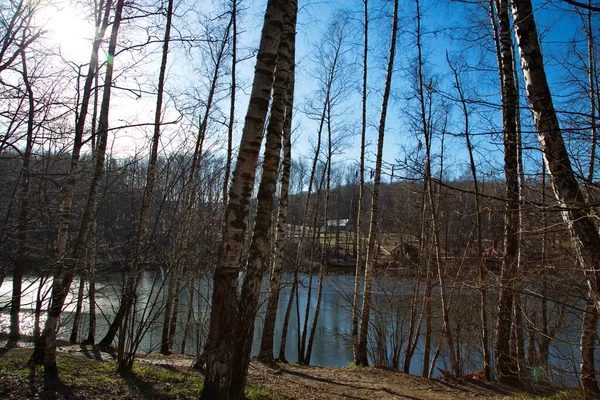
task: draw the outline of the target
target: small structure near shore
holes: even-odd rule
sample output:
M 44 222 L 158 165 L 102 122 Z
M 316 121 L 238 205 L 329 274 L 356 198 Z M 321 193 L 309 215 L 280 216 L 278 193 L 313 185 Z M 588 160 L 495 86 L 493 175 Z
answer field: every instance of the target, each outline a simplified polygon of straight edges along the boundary
M 390 252 L 395 262 L 405 262 L 407 261 L 413 263 L 417 263 L 419 255 L 418 249 L 414 245 L 407 243 L 402 242 L 394 247 Z

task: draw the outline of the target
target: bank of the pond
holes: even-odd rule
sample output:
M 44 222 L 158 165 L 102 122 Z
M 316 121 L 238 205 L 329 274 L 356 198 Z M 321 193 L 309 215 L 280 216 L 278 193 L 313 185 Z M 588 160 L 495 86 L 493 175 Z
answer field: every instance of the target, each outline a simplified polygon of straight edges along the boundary
M 198 398 L 202 388 L 203 380 L 201 375 L 190 367 L 194 359 L 190 356 L 149 354 L 139 356 L 131 376 L 124 378 L 116 373 L 115 363 L 109 355 L 85 346 L 62 346 L 58 354 L 58 361 L 61 382 L 45 388 L 42 367 L 32 367 L 28 363 L 32 350 L 28 348 L 0 349 L 0 398 L 7 399 L 164 399 L 187 399 Z M 271 368 L 252 360 L 249 370 L 247 397 L 255 400 L 278 399 L 398 399 L 444 400 L 468 398 L 493 399 L 584 399 L 577 391 L 558 392 L 545 388 L 517 389 L 491 383 L 468 380 L 427 379 L 384 369 L 347 367 L 348 368 L 309 367 L 292 364 Z
M 340 368 L 349 365 L 353 359 L 351 342 L 354 277 L 347 275 L 327 275 L 324 280 L 321 306 L 315 334 L 311 365 Z M 370 361 L 381 365 L 390 365 L 388 357 L 394 351 L 405 349 L 409 325 L 409 316 L 415 281 L 410 278 L 379 276 L 374 279 L 372 294 L 372 325 L 386 340 L 377 339 L 374 335 L 372 343 L 377 346 L 371 355 L 381 357 Z M 194 354 L 203 346 L 210 311 L 211 281 L 206 277 L 195 281 L 180 292 L 178 320 L 173 350 L 179 354 L 185 337 L 186 341 L 185 353 Z M 148 329 L 140 332 L 138 353 L 158 351 L 161 341 L 167 290 L 155 282 L 168 282 L 166 274 L 147 272 L 141 274 L 136 305 L 140 318 L 143 312 L 151 316 L 142 318 Z M 549 349 L 549 366 L 545 375 L 558 386 L 577 386 L 577 364 L 571 361 L 579 358 L 578 350 L 580 317 L 567 309 L 557 340 L 553 340 Z M 471 323 L 479 318 L 478 302 L 479 292 L 467 284 L 453 300 L 454 314 L 462 324 L 459 338 L 463 373 L 472 373 L 481 369 L 479 325 Z M 308 312 L 308 322 L 312 323 L 315 313 L 319 280 L 317 275 L 299 274 L 299 291 L 289 323 L 285 358 L 293 362 L 298 360 L 298 346 Z M 100 276 L 96 281 L 95 311 L 96 321 L 96 342 L 100 341 L 107 331 L 121 300 L 122 276 Z M 49 293 L 52 284 L 49 280 L 40 285 L 38 277 L 30 276 L 24 278 L 20 327 L 21 335 L 33 335 L 35 319 L 33 307 L 38 293 Z M 279 349 L 282 335 L 284 316 L 287 309 L 293 275 L 284 275 L 274 336 L 274 348 Z M 0 288 L 0 340 L 8 334 L 10 323 L 9 307 L 12 291 L 12 280 L 9 275 Z M 70 337 L 78 287 L 76 281 L 66 299 L 57 337 L 64 340 Z M 424 327 L 422 327 L 415 352 L 410 360 L 409 373 L 420 374 L 424 358 Z M 252 354 L 258 354 L 266 304 L 263 300 L 256 321 Z M 432 321 L 433 343 L 439 343 L 441 328 L 440 310 L 434 307 Z M 80 321 L 79 339 L 86 338 L 89 324 L 88 301 L 83 303 L 83 315 Z M 446 351 L 441 350 L 436 366 L 442 369 L 450 369 Z M 495 316 L 494 292 L 489 291 L 488 315 Z M 263 299 L 268 295 L 268 280 L 264 279 L 262 291 Z M 186 333 L 184 324 L 189 315 L 194 322 Z M 45 323 L 46 313 L 40 315 L 40 327 Z M 424 294 L 424 286 L 421 282 L 419 289 L 421 299 Z M 47 298 L 41 309 L 46 309 L 49 303 Z M 434 376 L 441 376 L 438 369 L 434 369 Z

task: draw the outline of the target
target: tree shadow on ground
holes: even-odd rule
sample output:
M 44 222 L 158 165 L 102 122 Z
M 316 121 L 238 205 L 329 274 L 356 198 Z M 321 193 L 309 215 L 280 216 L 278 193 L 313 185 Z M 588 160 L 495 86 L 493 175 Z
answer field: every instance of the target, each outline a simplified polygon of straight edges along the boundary
M 49 375 L 44 373 L 43 368 L 32 363 L 28 363 L 26 367 L 30 370 L 27 378 L 29 385 L 29 394 L 28 398 L 32 398 L 48 400 L 62 399 L 77 400 L 83 400 L 85 397 L 76 395 L 72 387 L 62 382 L 59 378 L 54 375 Z
M 0 348 L 0 358 L 2 357 L 12 349 L 10 347 L 6 347 L 2 346 L 4 347 Z
M 408 396 L 404 394 L 397 393 L 389 389 L 382 386 L 377 388 L 369 387 L 363 387 L 356 383 L 341 383 L 330 379 L 322 378 L 296 371 L 290 370 L 285 368 L 281 368 L 282 372 L 291 375 L 313 381 L 330 384 L 332 385 L 343 386 L 355 389 L 376 390 L 381 390 L 389 394 L 403 398 L 411 400 L 419 400 L 419 398 L 415 397 Z M 362 399 L 362 397 L 355 397 L 345 393 L 344 398 L 353 399 Z
M 48 377 L 44 376 L 44 386 L 43 391 L 41 394 L 41 399 L 46 399 L 50 400 L 59 399 L 82 400 L 86 398 L 83 396 L 77 396 L 71 387 L 67 385 L 58 379 L 53 377 Z
M 84 356 L 90 359 L 98 361 L 103 361 L 102 355 L 100 350 L 98 346 L 92 345 L 91 348 L 91 352 L 87 345 L 83 344 L 80 344 L 80 348 Z
M 534 387 L 526 384 L 522 384 L 507 386 L 508 385 L 502 386 L 495 382 L 489 382 L 471 379 L 457 379 L 453 380 L 443 379 L 438 379 L 437 382 L 446 387 L 463 392 L 476 394 L 482 391 L 499 395 L 506 396 L 514 395 L 514 391 L 517 390 L 532 395 L 551 395 L 556 392 L 548 388 L 544 388 Z
M 170 397 L 166 395 L 157 390 L 152 384 L 146 381 L 141 379 L 135 373 L 131 373 L 123 377 L 123 379 L 129 387 L 143 398 L 156 399 L 163 399 Z

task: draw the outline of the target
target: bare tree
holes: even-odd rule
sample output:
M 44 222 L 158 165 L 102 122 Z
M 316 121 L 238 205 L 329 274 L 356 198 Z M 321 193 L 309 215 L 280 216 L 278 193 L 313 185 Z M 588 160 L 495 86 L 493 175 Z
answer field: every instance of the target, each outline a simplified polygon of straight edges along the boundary
M 269 294 L 260 350 L 258 357 L 263 362 L 270 363 L 274 361 L 273 346 L 275 326 L 281 283 L 283 262 L 286 239 L 286 231 L 285 227 L 287 219 L 291 164 L 291 131 L 293 111 L 294 88 L 295 80 L 295 62 L 290 65 L 288 88 L 288 94 L 286 102 L 285 119 L 283 127 L 283 153 L 278 212 L 276 226 L 276 231 L 274 257 L 269 280 Z M 290 52 L 294 57 L 295 53 L 295 37 L 290 38 Z
M 93 173 L 87 201 L 78 235 L 74 246 L 72 260 L 68 266 L 64 261 L 58 263 L 54 273 L 54 280 L 52 286 L 51 302 L 43 334 L 43 341 L 36 342 L 36 350 L 44 352 L 44 373 L 51 379 L 57 378 L 58 369 L 56 362 L 56 333 L 58 325 L 58 319 L 61 313 L 77 265 L 83 260 L 88 242 L 89 233 L 94 219 L 94 213 L 99 184 L 103 171 L 107 145 L 109 114 L 113 71 L 114 67 L 114 56 L 116 52 L 117 39 L 124 4 L 124 0 L 118 0 L 115 10 L 115 15 L 112 26 L 108 49 L 108 57 L 102 101 L 99 115 L 98 130 L 98 145 L 94 157 Z M 38 359 L 34 352 L 34 360 Z
M 323 96 L 321 102 L 314 111 L 311 103 L 307 108 L 308 116 L 314 116 L 318 121 L 317 134 L 307 191 L 303 202 L 302 225 L 298 236 L 294 263 L 293 267 L 294 277 L 284 319 L 279 355 L 280 361 L 287 362 L 285 352 L 290 318 L 294 299 L 298 299 L 298 274 L 303 261 L 306 236 L 308 232 L 309 221 L 312 215 L 313 237 L 316 231 L 318 208 L 313 200 L 313 188 L 317 186 L 317 172 L 320 157 L 327 114 L 327 109 L 331 102 L 337 103 L 336 99 L 343 97 L 346 87 L 342 82 L 341 71 L 344 67 L 342 58 L 348 50 L 343 48 L 346 34 L 347 20 L 340 14 L 330 25 L 316 53 L 316 57 L 319 64 L 323 69 L 318 71 L 320 84 L 319 94 Z M 298 334 L 298 354 L 303 353 L 305 348 L 310 304 L 310 299 L 306 305 L 307 312 L 304 319 L 302 335 Z M 312 296 L 312 273 L 309 278 L 307 299 Z
M 364 180 L 365 166 L 366 132 L 367 120 L 367 88 L 368 66 L 368 25 L 369 21 L 368 8 L 368 0 L 363 0 L 364 11 L 363 34 L 363 65 L 362 88 L 361 139 L 359 169 L 359 194 L 357 203 L 356 226 L 356 266 L 352 307 L 352 336 L 354 363 L 359 366 L 359 327 L 358 323 L 359 319 L 360 282 L 363 275 L 362 243 L 363 217 L 364 208 L 363 201 L 365 189 L 365 178 Z
M 20 210 L 18 219 L 17 236 L 16 257 L 13 276 L 13 286 L 10 311 L 10 330 L 7 345 L 7 347 L 15 346 L 20 338 L 20 319 L 22 287 L 22 282 L 25 266 L 25 259 L 27 255 L 27 235 L 29 208 L 30 199 L 29 197 L 31 173 L 30 169 L 32 150 L 34 138 L 35 120 L 36 111 L 35 106 L 36 101 L 30 79 L 27 63 L 26 50 L 20 51 L 22 68 L 22 76 L 28 101 L 27 126 L 25 146 L 23 154 L 23 162 L 21 174 Z
M 41 3 L 33 3 L 22 0 L 9 0 L 8 4 L 3 6 L 0 10 L 0 25 L 3 27 L 0 39 L 0 73 L 9 68 L 18 60 L 21 54 L 35 41 L 44 34 L 44 30 L 38 27 L 34 23 L 34 17 L 41 6 Z
M 231 27 L 232 31 L 231 36 L 231 81 L 230 104 L 228 128 L 227 149 L 224 177 L 222 199 L 223 197 L 223 210 L 222 215 L 224 216 L 226 212 L 228 199 L 227 197 L 233 152 L 233 132 L 235 124 L 235 107 L 237 84 L 236 78 L 237 56 L 237 26 L 238 0 L 232 0 L 231 17 Z M 223 230 L 225 225 L 223 220 Z
M 87 74 L 82 88 L 81 103 L 76 118 L 75 132 L 71 154 L 71 160 L 66 184 L 64 188 L 60 205 L 60 216 L 58 224 L 58 235 L 56 241 L 56 256 L 57 260 L 54 275 L 58 282 L 65 269 L 64 260 L 67 247 L 67 243 L 75 186 L 77 179 L 77 171 L 82 147 L 84 142 L 83 138 L 94 81 L 97 74 L 99 50 L 109 23 L 109 18 L 112 4 L 112 0 L 107 0 L 106 3 L 100 3 L 95 11 L 97 16 L 95 23 L 96 27 Z M 33 359 L 38 364 L 44 363 L 46 340 L 44 333 L 36 343 Z M 58 288 L 53 319 L 57 319 L 60 314 L 64 300 L 68 287 Z M 48 362 L 55 365 L 55 355 L 49 355 Z M 55 335 L 55 327 L 50 327 L 51 334 Z M 70 284 L 67 273 L 65 283 Z
M 378 140 L 374 180 L 373 182 L 371 212 L 368 241 L 365 265 L 365 273 L 363 295 L 363 300 L 361 308 L 361 316 L 358 349 L 358 356 L 359 364 L 363 366 L 368 366 L 367 342 L 369 327 L 369 322 L 371 303 L 371 294 L 375 259 L 378 213 L 379 192 L 380 190 L 383 146 L 388 105 L 390 95 L 395 55 L 398 26 L 398 0 L 395 0 L 392 19 L 392 24 L 390 45 L 386 75 L 385 86 L 383 95 L 381 113 L 378 131 Z
M 579 263 L 586 278 L 590 293 L 590 297 L 594 304 L 586 309 L 584 318 L 596 307 L 595 314 L 600 300 L 600 235 L 592 219 L 593 213 L 582 192 L 574 174 L 553 103 L 547 80 L 531 3 L 531 0 L 513 0 L 512 5 L 515 33 L 520 51 L 521 65 L 526 85 L 528 101 L 532 110 L 539 140 L 544 158 L 544 162 L 549 174 L 556 199 L 562 210 L 562 217 L 569 230 Z M 599 393 L 598 385 L 595 376 L 593 364 L 594 359 L 582 359 L 582 380 L 584 388 L 589 392 Z M 588 337 L 581 342 L 590 342 Z
M 246 274 L 242 286 L 240 300 L 240 316 L 239 341 L 236 352 L 240 354 L 235 362 L 231 392 L 233 397 L 243 397 L 253 338 L 254 324 L 259 302 L 260 290 L 264 273 L 268 265 L 269 235 L 272 228 L 274 196 L 276 189 L 284 126 L 287 100 L 289 96 L 290 72 L 295 60 L 293 51 L 295 50 L 296 3 L 290 4 L 284 19 L 279 46 L 273 86 L 273 91 L 269 121 L 267 126 L 265 147 L 262 165 L 261 179 L 257 195 L 257 202 L 255 219 L 246 267 Z
M 240 258 L 247 226 L 248 209 L 255 178 L 258 155 L 262 142 L 262 134 L 269 103 L 278 51 L 281 39 L 281 28 L 287 9 L 292 8 L 296 13 L 296 4 L 291 4 L 276 0 L 269 0 L 267 7 L 257 58 L 252 89 L 236 165 L 233 174 L 228 199 L 228 205 L 225 216 L 226 226 L 219 257 L 219 264 L 215 271 L 209 332 L 206 348 L 207 360 L 206 377 L 201 399 L 230 399 L 239 398 L 244 394 L 231 392 L 233 380 L 232 374 L 236 367 L 236 357 L 245 357 L 235 353 L 239 340 L 236 336 L 240 315 L 238 290 Z
M 499 36 L 499 44 L 500 52 L 497 56 L 501 77 L 503 125 L 504 165 L 506 181 L 506 203 L 504 249 L 504 255 L 501 276 L 501 286 L 499 296 L 496 342 L 495 350 L 499 381 L 509 383 L 518 381 L 518 368 L 514 360 L 511 356 L 510 345 L 510 340 L 513 323 L 513 310 L 515 298 L 514 290 L 519 266 L 519 239 L 520 223 L 519 206 L 518 144 L 516 120 L 518 100 L 517 98 L 515 76 L 513 68 L 513 46 L 510 26 L 509 5 L 507 0 L 500 0 L 498 4 Z
M 174 3 L 173 0 L 168 0 L 166 12 L 165 30 L 163 40 L 161 60 L 159 70 L 155 115 L 154 116 L 154 126 L 146 177 L 146 182 L 144 189 L 137 227 L 137 231 L 135 239 L 135 243 L 129 280 L 126 284 L 127 289 L 133 286 L 133 291 L 135 291 L 136 284 L 131 285 L 129 281 L 133 279 L 137 280 L 137 277 L 142 257 L 142 251 L 147 234 L 146 231 L 147 221 L 155 187 L 158 152 L 161 134 L 161 122 L 163 110 L 163 100 L 169 49 L 171 34 L 172 20 Z M 127 374 L 131 372 L 133 362 L 129 362 L 130 358 L 123 357 L 123 354 L 119 354 L 118 361 L 118 369 L 121 374 Z M 131 291 L 124 293 L 122 302 L 127 304 L 131 301 L 130 296 L 134 296 Z M 121 340 L 125 340 L 127 324 L 123 324 Z M 124 346 L 119 346 L 120 350 Z

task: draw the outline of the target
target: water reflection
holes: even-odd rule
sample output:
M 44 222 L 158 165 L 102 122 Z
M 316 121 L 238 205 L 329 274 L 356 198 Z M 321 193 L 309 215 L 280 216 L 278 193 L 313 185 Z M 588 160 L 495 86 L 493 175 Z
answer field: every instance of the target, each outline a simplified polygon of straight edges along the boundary
M 351 303 L 354 280 L 352 276 L 325 276 L 322 306 L 317 327 L 311 361 L 311 365 L 343 367 L 352 363 L 351 331 Z M 410 318 L 410 301 L 414 282 L 404 278 L 386 277 L 374 281 L 372 328 L 371 338 L 378 337 L 385 351 L 372 351 L 372 356 L 389 357 L 393 347 L 405 349 Z M 144 352 L 158 351 L 160 345 L 167 280 L 162 272 L 145 272 L 140 282 L 136 304 L 140 322 L 149 324 L 138 351 Z M 186 353 L 195 354 L 203 342 L 208 324 L 210 297 L 210 283 L 208 278 L 194 280 L 193 303 L 190 305 L 190 287 L 184 287 L 180 294 L 177 331 L 174 351 L 179 351 L 183 337 L 184 325 L 190 306 L 193 327 L 186 338 Z M 464 289 L 459 296 L 454 297 L 453 318 L 461 324 L 460 338 L 464 373 L 480 370 L 478 292 L 472 289 Z M 115 275 L 97 281 L 96 307 L 97 329 L 96 340 L 100 341 L 117 311 L 122 284 L 122 276 Z M 574 371 L 578 369 L 578 315 L 569 315 L 569 319 L 556 342 L 551 347 L 551 362 L 557 370 Z M 308 275 L 300 275 L 299 303 L 294 305 L 286 350 L 288 361 L 298 361 L 299 320 L 303 326 L 307 300 Z M 24 280 L 23 308 L 21 314 L 21 333 L 32 335 L 33 329 L 33 311 L 37 296 L 48 297 L 51 282 L 45 282 L 40 289 L 39 280 L 29 277 Z M 75 281 L 68 295 L 58 334 L 58 338 L 67 339 L 70 335 L 78 285 Z M 276 356 L 279 348 L 283 321 L 290 291 L 291 276 L 285 276 L 279 303 L 274 347 Z M 6 279 L 0 289 L 0 331 L 8 332 L 9 323 L 8 308 L 13 281 Z M 433 322 L 433 353 L 440 344 L 441 319 L 439 307 L 434 299 Z M 257 318 L 253 354 L 258 353 L 266 304 L 263 300 Z M 420 339 L 410 366 L 410 373 L 421 374 L 423 343 Z M 312 294 L 309 310 L 309 330 L 315 310 L 318 280 L 315 276 L 312 281 Z M 88 315 L 87 299 L 83 304 L 83 313 L 79 337 L 87 337 Z M 443 369 L 449 369 L 445 350 L 442 344 L 437 366 Z M 574 375 L 563 372 L 554 376 L 563 383 L 573 383 Z M 263 286 L 263 299 L 267 292 L 267 280 Z M 494 303 L 490 301 L 490 315 L 494 314 Z M 156 301 L 157 306 L 152 310 L 148 307 Z M 47 307 L 47 300 L 43 304 L 43 308 Z M 43 313 L 41 323 L 45 321 Z

